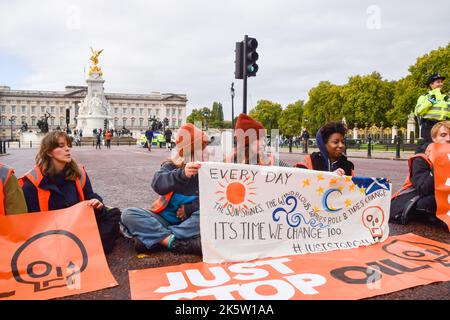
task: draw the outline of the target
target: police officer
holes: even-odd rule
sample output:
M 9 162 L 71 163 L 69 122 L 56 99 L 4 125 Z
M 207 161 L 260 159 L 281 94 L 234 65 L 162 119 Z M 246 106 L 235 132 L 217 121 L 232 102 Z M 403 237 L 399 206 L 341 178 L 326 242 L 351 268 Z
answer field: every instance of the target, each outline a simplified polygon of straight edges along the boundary
M 423 141 L 424 144 L 422 148 L 432 142 L 431 135 L 431 128 L 440 121 L 450 120 L 450 103 L 448 95 L 441 92 L 445 78 L 436 72 L 429 77 L 426 84 L 432 89 L 428 93 L 419 97 L 415 110 L 415 115 L 421 117 L 420 123 Z

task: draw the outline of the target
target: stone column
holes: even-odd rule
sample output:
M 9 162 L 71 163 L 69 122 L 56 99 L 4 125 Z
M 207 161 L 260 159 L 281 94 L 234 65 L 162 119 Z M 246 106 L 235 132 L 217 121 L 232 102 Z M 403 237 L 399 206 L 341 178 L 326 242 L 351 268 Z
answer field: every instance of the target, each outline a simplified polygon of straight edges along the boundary
M 407 131 L 406 138 L 409 140 L 413 140 L 415 137 L 415 133 L 416 125 L 414 115 L 412 112 L 408 115 L 407 127 Z
M 357 123 L 355 123 L 355 125 L 353 129 L 353 139 L 358 139 L 358 132 Z
M 398 129 L 396 125 L 395 124 L 392 128 L 392 143 L 395 143 L 395 137 L 398 136 Z

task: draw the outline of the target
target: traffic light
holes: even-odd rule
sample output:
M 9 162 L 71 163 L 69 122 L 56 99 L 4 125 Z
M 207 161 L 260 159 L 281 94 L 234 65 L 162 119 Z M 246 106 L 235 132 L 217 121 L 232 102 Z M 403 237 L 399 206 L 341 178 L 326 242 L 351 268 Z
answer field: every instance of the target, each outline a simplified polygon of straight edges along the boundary
M 104 129 L 107 129 L 107 119 L 104 119 Z
M 247 37 L 246 40 L 246 52 L 245 63 L 246 73 L 248 77 L 252 77 L 256 76 L 256 74 L 259 68 L 256 63 L 257 59 L 258 61 L 259 55 L 256 51 L 256 50 L 258 46 L 258 42 L 255 38 Z
M 66 124 L 69 124 L 70 122 L 70 109 L 66 109 Z
M 235 79 L 243 79 L 243 61 L 242 57 L 243 53 L 243 43 L 242 41 L 240 42 L 236 42 L 235 57 Z
M 165 126 L 169 126 L 169 119 L 167 118 L 164 119 L 164 124 Z

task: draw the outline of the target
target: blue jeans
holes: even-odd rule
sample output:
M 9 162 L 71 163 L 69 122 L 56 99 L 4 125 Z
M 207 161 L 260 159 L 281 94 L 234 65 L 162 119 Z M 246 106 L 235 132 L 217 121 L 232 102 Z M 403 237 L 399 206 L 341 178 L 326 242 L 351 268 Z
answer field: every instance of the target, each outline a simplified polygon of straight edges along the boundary
M 200 235 L 200 220 L 199 211 L 194 212 L 190 217 L 179 224 L 175 225 L 171 224 L 161 216 L 144 209 L 132 207 L 123 210 L 121 217 L 121 229 L 124 234 L 129 237 L 136 237 L 149 249 L 158 245 L 158 243 L 173 233 L 176 239 L 187 239 L 196 237 Z

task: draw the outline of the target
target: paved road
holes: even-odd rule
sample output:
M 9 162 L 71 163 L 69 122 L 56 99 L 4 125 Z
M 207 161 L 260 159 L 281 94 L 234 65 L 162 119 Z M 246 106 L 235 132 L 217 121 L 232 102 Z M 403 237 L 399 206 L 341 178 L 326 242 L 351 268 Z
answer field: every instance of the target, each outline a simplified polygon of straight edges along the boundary
M 109 149 L 96 150 L 91 147 L 74 148 L 74 158 L 85 166 L 93 184 L 94 190 L 102 196 L 107 205 L 122 208 L 133 206 L 149 208 L 156 196 L 149 185 L 153 174 L 163 160 L 169 156 L 169 151 L 154 148 L 152 152 L 132 146 L 122 146 Z M 200 262 L 201 258 L 190 255 L 179 255 L 165 251 L 158 252 L 143 258 L 137 258 L 128 239 L 119 239 L 116 249 L 107 257 L 109 265 L 113 274 L 119 283 L 118 287 L 71 297 L 64 299 L 130 299 L 128 276 L 128 270 L 166 266 L 183 263 Z M 391 179 L 394 190 L 398 189 L 403 182 L 407 172 L 406 161 L 401 161 L 349 158 L 354 162 L 357 174 L 362 176 L 383 177 Z M 405 290 L 373 298 L 374 299 L 447 299 L 450 291 L 450 282 L 444 282 Z M 429 226 L 418 223 L 412 223 L 408 226 L 390 225 L 390 234 L 395 235 L 411 232 L 438 241 L 450 243 L 449 234 L 433 226 Z M 9 149 L 10 155 L 0 157 L 0 161 L 14 167 L 19 176 L 33 166 L 36 149 Z M 281 158 L 289 163 L 293 164 L 302 159 L 302 155 L 296 154 L 281 153 Z

